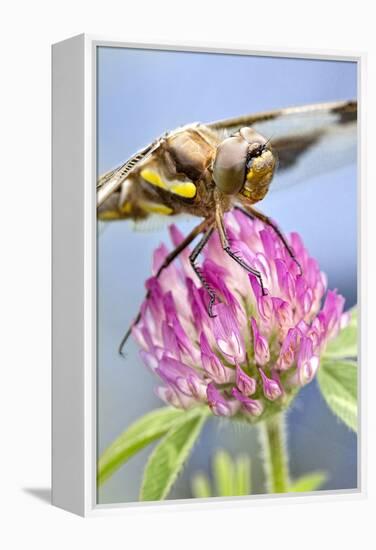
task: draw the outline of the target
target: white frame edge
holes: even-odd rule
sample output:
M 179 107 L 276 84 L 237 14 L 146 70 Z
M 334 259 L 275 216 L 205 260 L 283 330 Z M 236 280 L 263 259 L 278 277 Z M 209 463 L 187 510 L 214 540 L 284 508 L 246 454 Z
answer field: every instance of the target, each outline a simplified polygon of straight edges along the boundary
M 84 122 L 83 118 L 84 96 L 84 74 L 83 41 L 80 36 L 54 45 L 52 51 L 52 238 L 52 503 L 78 514 L 84 514 L 83 497 L 83 471 L 84 444 L 83 401 L 84 383 L 82 368 L 84 356 L 84 322 L 83 299 L 84 271 L 84 244 L 83 240 L 84 226 L 83 149 Z
M 237 47 L 221 44 L 201 44 L 193 43 L 178 44 L 149 42 L 131 43 L 83 34 L 52 45 L 52 179 L 53 183 L 52 204 L 53 223 L 52 230 L 52 431 L 52 504 L 82 516 L 105 515 L 116 513 L 144 513 L 146 508 L 157 510 L 193 510 L 200 502 L 200 510 L 216 507 L 227 508 L 308 502 L 320 503 L 347 498 L 357 499 L 366 497 L 365 437 L 358 437 L 358 489 L 295 495 L 261 495 L 228 499 L 219 498 L 172 501 L 157 503 L 130 503 L 107 505 L 96 505 L 96 290 L 96 48 L 100 46 L 122 47 L 253 55 L 341 60 L 358 62 L 358 99 L 360 106 L 358 133 L 358 298 L 366 296 L 365 243 L 359 239 L 365 234 L 364 204 L 365 200 L 364 156 L 365 108 L 365 53 L 282 50 L 278 52 L 264 48 Z M 359 387 L 359 433 L 365 434 L 365 330 L 360 330 L 359 345 L 362 368 Z M 361 327 L 365 326 L 366 319 L 365 300 L 361 299 Z
M 95 461 L 95 405 L 95 347 L 96 275 L 95 187 L 91 185 L 95 178 L 95 168 L 92 163 L 92 114 L 91 92 L 92 76 L 90 44 L 83 34 L 54 45 L 52 49 L 52 213 L 53 217 L 52 236 L 52 459 L 52 504 L 81 515 L 86 515 L 93 509 L 96 499 L 93 465 Z

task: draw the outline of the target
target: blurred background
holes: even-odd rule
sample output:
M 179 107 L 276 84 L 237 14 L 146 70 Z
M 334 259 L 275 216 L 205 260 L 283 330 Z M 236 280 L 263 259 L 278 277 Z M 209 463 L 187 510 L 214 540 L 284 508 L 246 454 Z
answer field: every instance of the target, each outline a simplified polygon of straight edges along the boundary
M 204 122 L 242 114 L 308 103 L 357 98 L 357 68 L 355 63 L 267 57 L 242 56 L 102 47 L 98 49 L 97 78 L 97 165 L 98 175 L 120 164 L 140 148 L 164 132 L 194 121 Z M 140 360 L 137 347 L 130 339 L 127 344 L 125 361 L 117 353 L 122 336 L 137 312 L 144 295 L 144 280 L 150 275 L 152 252 L 162 241 L 168 244 L 167 227 L 150 232 L 134 231 L 130 222 L 109 223 L 98 236 L 98 394 L 97 425 L 99 454 L 132 422 L 145 413 L 163 404 L 154 394 L 156 381 Z M 299 231 L 311 255 L 317 258 L 323 271 L 328 275 L 329 287 L 345 295 L 347 308 L 356 304 L 357 245 L 357 210 L 356 165 L 351 165 L 282 191 L 270 193 L 258 206 L 276 220 L 285 232 Z M 325 470 L 330 477 L 322 489 L 341 489 L 357 487 L 357 437 L 333 416 L 323 400 L 314 381 L 300 392 L 288 416 L 290 462 L 292 478 L 314 470 Z M 214 418 L 207 423 L 183 473 L 178 479 L 169 498 L 191 498 L 190 479 L 198 469 L 210 474 L 211 459 L 216 449 L 225 448 L 234 456 L 243 451 L 252 457 L 254 492 L 264 493 L 262 469 L 256 429 L 236 426 Z M 99 490 L 98 503 L 137 501 L 143 469 L 151 447 L 134 457 Z M 181 221 L 178 226 L 186 233 L 195 221 Z

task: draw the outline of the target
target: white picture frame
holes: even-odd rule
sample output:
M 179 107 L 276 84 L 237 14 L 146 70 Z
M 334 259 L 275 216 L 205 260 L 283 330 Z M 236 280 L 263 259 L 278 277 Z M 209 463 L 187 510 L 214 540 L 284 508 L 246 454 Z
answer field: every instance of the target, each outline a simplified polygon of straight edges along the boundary
M 361 304 L 361 328 L 365 320 L 365 304 L 363 298 L 365 287 L 365 276 L 363 268 L 363 246 L 361 238 L 365 226 L 361 206 L 364 202 L 363 159 L 364 114 L 362 108 L 364 69 L 364 54 L 338 52 L 254 50 L 250 47 L 236 48 L 221 44 L 147 44 L 127 43 L 86 35 L 80 35 L 52 45 L 52 169 L 53 191 L 52 204 L 53 226 L 53 290 L 52 415 L 52 501 L 54 505 L 83 516 L 111 513 L 116 509 L 122 508 L 126 511 L 142 511 L 143 506 L 156 507 L 187 508 L 199 504 L 186 500 L 157 503 L 129 503 L 109 505 L 98 505 L 96 495 L 96 393 L 96 219 L 96 52 L 98 47 L 105 46 L 254 55 L 355 61 L 358 65 L 358 98 L 360 109 L 358 132 L 358 294 Z M 361 329 L 358 343 L 361 368 L 358 388 L 359 418 L 358 455 L 358 486 L 355 490 L 323 491 L 318 495 L 287 495 L 275 496 L 261 495 L 231 500 L 231 507 L 240 506 L 268 505 L 270 500 L 283 503 L 287 497 L 291 502 L 363 498 L 366 493 L 364 424 L 366 371 L 363 359 L 363 332 Z M 207 499 L 199 506 L 212 507 L 229 507 L 229 499 Z

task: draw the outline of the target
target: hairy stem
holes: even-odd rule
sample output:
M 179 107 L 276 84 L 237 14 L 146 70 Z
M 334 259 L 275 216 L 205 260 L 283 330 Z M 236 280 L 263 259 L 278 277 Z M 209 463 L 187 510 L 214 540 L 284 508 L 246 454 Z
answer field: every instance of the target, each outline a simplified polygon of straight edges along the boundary
M 260 428 L 263 453 L 264 469 L 267 482 L 267 488 L 269 493 L 283 493 L 288 491 L 289 484 L 288 457 L 286 445 L 286 432 L 284 415 L 281 413 L 270 418 L 261 423 Z

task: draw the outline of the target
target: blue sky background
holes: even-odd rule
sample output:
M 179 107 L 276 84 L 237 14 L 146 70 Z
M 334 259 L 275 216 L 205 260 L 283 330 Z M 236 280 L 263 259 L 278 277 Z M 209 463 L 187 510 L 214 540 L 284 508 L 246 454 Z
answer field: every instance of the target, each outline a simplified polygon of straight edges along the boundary
M 357 94 L 357 76 L 355 63 L 281 58 L 141 50 L 101 47 L 98 51 L 98 175 L 114 167 L 159 135 L 180 125 L 195 121 L 209 121 L 242 114 L 308 103 L 354 98 Z M 136 346 L 130 341 L 127 347 L 127 362 L 118 357 L 117 348 L 123 334 L 136 312 L 144 294 L 143 283 L 150 273 L 152 251 L 161 241 L 168 242 L 165 229 L 154 232 L 134 232 L 127 221 L 109 225 L 98 239 L 98 440 L 100 452 L 134 419 L 161 404 L 152 391 L 157 382 L 139 360 Z M 357 229 L 356 206 L 356 166 L 352 165 L 281 192 L 271 193 L 259 205 L 263 211 L 277 220 L 285 232 L 298 231 L 312 255 L 316 257 L 329 279 L 329 285 L 345 295 L 349 307 L 356 303 L 356 255 Z M 325 488 L 346 488 L 356 486 L 356 438 L 331 415 L 313 383 L 301 392 L 288 418 L 292 474 L 296 476 L 315 469 L 326 469 L 331 476 Z M 225 447 L 232 453 L 247 451 L 254 459 L 254 484 L 257 491 L 262 492 L 261 476 L 256 435 L 213 420 L 208 423 L 187 467 L 171 494 L 171 498 L 189 498 L 189 478 L 196 469 L 207 470 L 214 449 Z M 106 484 L 99 494 L 99 502 L 136 501 L 145 460 L 151 450 L 147 450 L 133 459 Z M 180 226 L 186 232 L 193 222 L 182 222 Z

